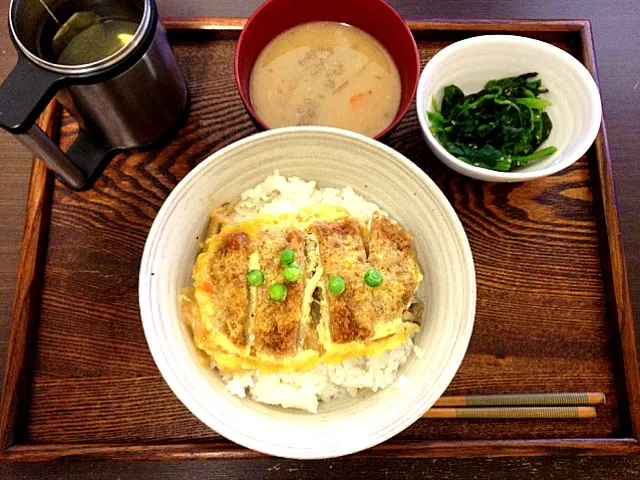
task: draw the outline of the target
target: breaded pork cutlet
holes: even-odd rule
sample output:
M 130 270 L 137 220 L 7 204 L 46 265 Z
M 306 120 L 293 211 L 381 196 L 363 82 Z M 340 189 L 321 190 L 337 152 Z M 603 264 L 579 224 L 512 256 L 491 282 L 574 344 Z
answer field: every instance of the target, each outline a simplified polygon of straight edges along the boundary
M 225 217 L 218 220 L 219 231 L 210 237 L 194 268 L 194 303 L 188 297 L 183 306 L 187 315 L 196 319 L 189 321 L 196 344 L 214 360 L 220 369 L 230 372 L 255 369 L 265 372 L 310 370 L 319 363 L 336 364 L 346 359 L 378 354 L 400 345 L 419 328 L 420 310 L 408 308 L 422 275 L 414 255 L 411 235 L 384 215 L 374 212 L 369 229 L 341 208 L 323 205 L 301 213 L 270 216 L 235 224 Z M 372 283 L 370 275 L 377 269 L 381 275 L 381 281 Z M 329 285 L 332 278 L 345 286 L 338 291 Z M 289 249 L 293 254 L 292 263 L 280 257 Z M 249 281 L 249 273 L 259 273 L 260 282 Z M 287 268 L 300 269 L 292 278 Z M 270 291 L 278 283 L 279 295 Z
M 255 339 L 255 352 L 273 355 L 293 355 L 297 353 L 299 332 L 306 275 L 305 270 L 306 263 L 304 250 L 305 236 L 301 230 L 291 228 L 284 231 L 276 230 L 269 230 L 259 233 L 256 242 L 260 265 L 265 278 L 265 287 L 256 289 L 256 297 L 253 312 L 253 325 L 252 329 Z M 302 271 L 302 278 L 296 282 L 286 282 L 283 277 L 283 267 L 279 255 L 284 249 L 292 249 L 295 254 L 296 263 Z M 275 283 L 286 284 L 287 292 L 284 301 L 275 301 L 270 298 L 268 286 Z
M 234 230 L 222 234 L 214 246 L 215 250 L 211 256 L 207 270 L 209 279 L 204 281 L 201 288 L 210 294 L 213 310 L 212 326 L 227 337 L 232 344 L 238 347 L 243 347 L 247 345 L 247 339 L 245 333 L 245 324 L 247 320 L 248 294 L 246 274 L 249 263 L 249 257 L 253 249 L 249 236 L 245 232 Z
M 367 268 L 366 253 L 357 220 L 350 216 L 342 220 L 331 222 L 317 222 L 312 225 L 311 230 L 317 240 L 320 252 L 321 264 L 324 270 L 323 279 L 325 296 L 329 309 L 329 330 L 332 342 L 343 343 L 358 340 L 365 340 L 373 335 L 373 323 L 374 315 L 371 290 L 363 282 L 363 277 Z M 334 295 L 328 292 L 326 286 L 332 276 L 340 276 L 344 281 L 346 289 L 341 295 Z
M 375 212 L 372 217 L 369 240 L 369 263 L 383 274 L 384 282 L 373 291 L 375 307 L 378 321 L 386 321 L 401 317 L 411 301 L 412 297 L 422 278 L 420 270 L 414 255 L 411 234 L 379 212 Z

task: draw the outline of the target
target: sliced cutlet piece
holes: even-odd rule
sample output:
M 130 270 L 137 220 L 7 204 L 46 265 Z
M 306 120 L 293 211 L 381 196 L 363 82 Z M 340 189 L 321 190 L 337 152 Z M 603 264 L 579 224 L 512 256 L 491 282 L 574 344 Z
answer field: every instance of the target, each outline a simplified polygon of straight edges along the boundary
M 323 270 L 322 289 L 328 303 L 329 319 L 329 329 L 331 341 L 337 343 L 343 343 L 366 340 L 372 336 L 374 315 L 371 289 L 364 284 L 363 277 L 367 268 L 365 247 L 360 234 L 358 221 L 350 216 L 339 221 L 327 222 L 317 222 L 312 225 L 311 229 L 317 240 L 320 252 L 321 263 Z M 328 292 L 327 285 L 330 278 L 336 275 L 342 276 L 345 283 L 345 291 L 339 295 L 334 295 Z
M 265 277 L 265 282 L 263 286 L 257 289 L 253 317 L 253 323 L 254 347 L 258 355 L 263 354 L 274 356 L 289 356 L 296 355 L 298 348 L 298 339 L 304 291 L 307 277 L 304 252 L 305 236 L 301 230 L 292 228 L 285 230 L 267 230 L 259 233 L 256 242 L 260 265 Z M 302 278 L 296 282 L 285 282 L 282 273 L 284 267 L 280 260 L 280 252 L 288 247 L 295 252 L 296 262 L 302 270 Z M 287 288 L 287 294 L 284 301 L 274 301 L 269 296 L 269 287 L 275 283 L 283 283 Z
M 412 235 L 383 215 L 376 211 L 372 217 L 369 242 L 369 263 L 383 274 L 383 283 L 373 290 L 374 300 L 378 320 L 386 321 L 399 318 L 407 308 L 422 276 L 418 265 L 415 259 L 412 242 Z
M 208 270 L 210 285 L 204 288 L 210 292 L 213 308 L 213 326 L 221 333 L 227 337 L 230 343 L 238 347 L 245 347 L 247 343 L 246 329 L 248 302 L 247 270 L 252 247 L 249 235 L 245 232 L 238 230 L 233 230 L 222 234 L 214 246 L 215 250 L 210 259 Z

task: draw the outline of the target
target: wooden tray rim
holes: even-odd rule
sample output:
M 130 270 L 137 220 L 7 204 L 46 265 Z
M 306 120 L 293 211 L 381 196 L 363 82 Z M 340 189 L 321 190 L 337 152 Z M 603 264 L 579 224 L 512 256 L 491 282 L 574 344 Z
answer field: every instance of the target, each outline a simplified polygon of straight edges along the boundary
M 40 273 L 45 262 L 49 221 L 54 189 L 54 175 L 35 157 L 32 166 L 14 302 L 2 399 L 0 403 L 0 459 L 22 461 L 47 461 L 65 457 L 88 459 L 159 460 L 259 458 L 265 455 L 229 443 L 192 443 L 135 445 L 123 444 L 23 444 L 14 442 L 14 429 L 19 417 L 20 400 L 29 383 L 30 363 L 27 346 L 38 316 L 41 287 Z M 411 445 L 386 443 L 355 455 L 364 458 L 381 456 L 435 458 L 440 457 L 525 456 L 560 455 L 614 455 L 640 453 L 640 372 L 635 340 L 635 329 L 621 239 L 605 125 L 603 120 L 595 145 L 597 162 L 597 182 L 593 183 L 594 203 L 605 223 L 599 228 L 607 304 L 616 307 L 610 311 L 616 318 L 619 332 L 632 438 L 622 438 L 448 441 L 427 441 Z M 466 20 L 432 19 L 426 20 L 411 20 L 407 22 L 412 31 L 449 31 L 532 33 L 537 32 L 580 32 L 583 62 L 599 84 L 590 22 L 586 20 Z M 246 18 L 168 17 L 162 21 L 167 30 L 199 30 L 240 32 L 246 22 Z M 50 136 L 55 137 L 60 110 L 56 102 L 52 102 L 41 116 L 40 123 Z

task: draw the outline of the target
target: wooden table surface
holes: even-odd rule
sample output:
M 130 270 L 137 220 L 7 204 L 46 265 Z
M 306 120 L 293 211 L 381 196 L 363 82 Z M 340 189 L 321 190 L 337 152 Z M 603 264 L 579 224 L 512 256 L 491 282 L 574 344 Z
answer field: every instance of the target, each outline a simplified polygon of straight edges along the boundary
M 640 302 L 640 255 L 640 226 L 635 213 L 640 207 L 640 165 L 633 166 L 640 158 L 640 56 L 636 53 L 640 43 L 640 3 L 636 0 L 583 0 L 576 2 L 556 0 L 446 0 L 427 2 L 420 0 L 388 0 L 406 19 L 429 18 L 587 18 L 592 22 L 617 195 L 623 242 L 626 253 L 631 295 L 637 313 Z M 49 464 L 0 464 L 0 478 L 5 479 L 97 479 L 154 478 L 159 480 L 181 478 L 276 478 L 280 479 L 349 477 L 354 478 L 498 478 L 603 478 L 615 475 L 620 480 L 640 477 L 640 457 L 557 457 L 549 458 L 441 459 L 436 460 L 378 459 L 354 460 L 349 458 L 308 463 L 275 459 L 244 461 L 161 463 L 106 463 L 65 461 Z M 0 376 L 3 370 L 22 231 L 31 154 L 8 134 L 1 132 L 0 167 Z M 158 0 L 161 16 L 249 16 L 261 2 L 257 0 Z M 0 0 L 0 79 L 4 78 L 13 66 L 16 55 L 8 35 L 6 22 L 9 0 Z

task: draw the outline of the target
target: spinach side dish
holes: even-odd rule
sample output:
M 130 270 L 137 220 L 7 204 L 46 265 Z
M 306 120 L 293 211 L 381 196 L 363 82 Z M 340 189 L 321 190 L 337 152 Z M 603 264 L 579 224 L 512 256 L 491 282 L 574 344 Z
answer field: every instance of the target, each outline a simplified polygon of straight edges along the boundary
M 557 151 L 557 147 L 551 146 L 537 150 L 540 145 L 548 138 L 552 128 L 552 123 L 545 109 L 551 103 L 538 96 L 549 91 L 543 88 L 541 79 L 533 80 L 538 74 L 534 72 L 487 82 L 481 91 L 467 95 L 456 85 L 445 86 L 443 99 L 439 109 L 434 97 L 432 101 L 433 112 L 427 112 L 431 131 L 444 148 L 452 155 L 472 165 L 498 171 L 510 171 L 516 168 L 528 165 Z

